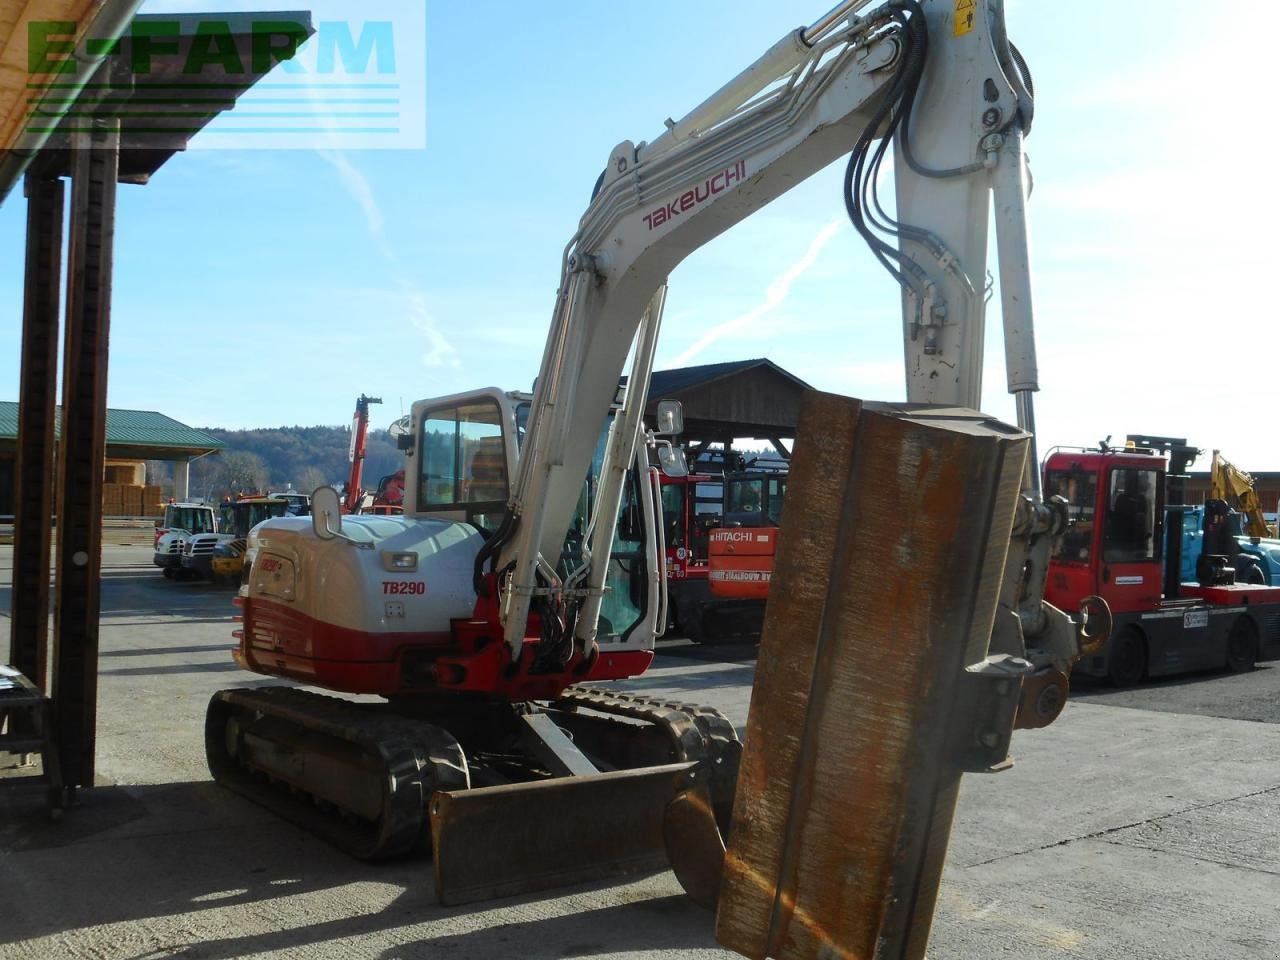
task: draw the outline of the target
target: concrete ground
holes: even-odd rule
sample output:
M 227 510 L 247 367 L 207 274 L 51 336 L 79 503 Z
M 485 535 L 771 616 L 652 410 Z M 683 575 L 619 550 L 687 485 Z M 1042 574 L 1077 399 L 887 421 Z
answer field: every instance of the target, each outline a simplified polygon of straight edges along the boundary
M 58 825 L 44 820 L 35 785 L 0 779 L 0 957 L 6 960 L 283 957 L 436 958 L 717 958 L 734 956 L 715 945 L 711 916 L 684 900 L 671 873 L 461 908 L 435 906 L 429 862 L 409 861 L 374 867 L 358 863 L 211 783 L 203 761 L 202 714 L 212 690 L 257 682 L 230 662 L 230 594 L 208 585 L 166 582 L 150 564 L 149 545 L 108 545 L 105 553 L 97 787 Z M 1001 775 L 965 778 L 931 945 L 932 960 L 1082 957 L 1133 960 L 1224 960 L 1280 957 L 1280 669 L 1269 665 L 1246 676 L 1213 674 L 1162 682 L 1122 694 L 1097 685 L 1081 689 L 1055 726 L 1014 736 L 1015 769 Z M 752 647 L 699 648 L 679 641 L 662 645 L 654 670 L 631 685 L 716 705 L 744 724 L 754 668 Z M 13 550 L 0 546 L 0 583 L 9 583 Z M 10 609 L 6 587 L 0 590 L 0 612 Z

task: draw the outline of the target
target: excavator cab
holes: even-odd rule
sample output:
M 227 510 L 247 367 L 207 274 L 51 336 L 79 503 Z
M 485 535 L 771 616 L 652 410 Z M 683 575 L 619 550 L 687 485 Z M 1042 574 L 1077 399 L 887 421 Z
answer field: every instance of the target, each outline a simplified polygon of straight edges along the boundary
M 782 504 L 785 497 L 787 477 L 784 472 L 753 472 L 725 475 L 724 513 L 723 526 L 776 527 L 781 523 Z
M 484 533 L 493 533 L 505 517 L 509 491 L 508 480 L 515 453 L 513 409 L 510 398 L 498 391 L 486 391 L 476 394 L 427 402 L 432 405 L 415 412 L 416 442 L 410 458 L 416 460 L 416 483 L 406 482 L 406 513 L 442 517 L 472 524 Z

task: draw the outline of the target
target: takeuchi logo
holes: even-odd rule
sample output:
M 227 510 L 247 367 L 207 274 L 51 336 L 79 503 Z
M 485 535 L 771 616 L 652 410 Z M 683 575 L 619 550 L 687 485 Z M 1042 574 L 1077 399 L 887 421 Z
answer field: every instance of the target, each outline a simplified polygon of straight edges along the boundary
M 644 215 L 644 219 L 650 231 L 693 209 L 735 184 L 746 179 L 746 161 L 738 161 L 732 166 L 708 179 L 702 184 L 685 192 L 665 205 L 659 207 Z

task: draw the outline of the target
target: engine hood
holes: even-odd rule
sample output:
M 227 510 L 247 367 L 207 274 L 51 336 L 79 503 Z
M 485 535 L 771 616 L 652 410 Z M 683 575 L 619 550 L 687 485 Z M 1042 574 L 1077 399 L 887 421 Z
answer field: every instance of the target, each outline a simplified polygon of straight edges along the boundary
M 485 541 L 472 525 L 453 521 L 414 517 L 359 515 L 342 517 L 342 538 L 322 540 L 315 535 L 310 517 L 278 517 L 262 522 L 250 532 L 248 549 L 253 561 L 246 592 L 248 600 L 289 609 L 291 620 L 373 634 L 416 632 L 441 633 L 448 632 L 451 619 L 471 617 L 476 599 L 472 582 L 475 557 Z M 393 566 L 393 557 L 412 554 L 416 559 L 416 569 L 406 570 Z

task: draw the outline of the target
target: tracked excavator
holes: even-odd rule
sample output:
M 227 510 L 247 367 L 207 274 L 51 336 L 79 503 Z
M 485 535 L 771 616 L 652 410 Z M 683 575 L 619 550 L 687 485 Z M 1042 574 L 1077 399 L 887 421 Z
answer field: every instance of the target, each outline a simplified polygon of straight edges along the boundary
M 914 403 L 974 408 L 980 403 L 988 220 L 994 203 L 1009 382 L 1023 430 L 1033 431 L 1031 396 L 1037 388 L 1024 201 L 1029 187 L 1021 145 L 1033 119 L 1031 74 L 1007 37 L 1001 0 L 895 0 L 878 6 L 847 0 L 815 23 L 786 35 L 721 89 L 650 142 L 625 141 L 613 149 L 564 256 L 549 336 L 532 394 L 492 388 L 416 402 L 407 436 L 404 516 L 342 516 L 335 493 L 316 491 L 312 518 L 274 519 L 254 531 L 257 560 L 238 600 L 243 611 L 234 658 L 247 670 L 366 698 L 361 702 L 290 686 L 224 690 L 212 697 L 206 725 L 207 758 L 216 779 L 365 859 L 433 848 L 437 896 L 446 904 L 515 893 L 665 863 L 664 810 L 693 782 L 704 787 L 722 829 L 733 802 L 741 745 L 732 724 L 716 710 L 629 693 L 603 683 L 644 674 L 667 616 L 657 461 L 681 469 L 663 435 L 678 428 L 679 409 L 666 404 L 656 425 L 641 422 L 670 273 L 687 255 L 829 164 L 847 156 L 844 202 L 856 229 L 900 288 L 907 396 Z M 1061 501 L 1043 502 L 1035 469 L 1029 469 L 1007 565 L 1015 584 L 1023 707 L 1047 723 L 1061 707 L 1054 684 L 1080 652 L 1082 624 L 1042 602 L 1050 542 L 1063 523 Z M 897 197 L 892 213 L 876 191 L 880 168 L 892 149 Z

